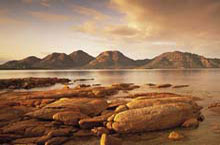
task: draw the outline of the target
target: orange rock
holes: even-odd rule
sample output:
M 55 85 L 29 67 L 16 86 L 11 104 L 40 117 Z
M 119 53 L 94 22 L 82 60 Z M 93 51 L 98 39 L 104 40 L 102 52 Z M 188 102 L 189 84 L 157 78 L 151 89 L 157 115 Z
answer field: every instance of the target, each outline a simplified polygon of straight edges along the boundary
M 170 140 L 180 140 L 184 138 L 184 136 L 177 132 L 174 131 L 170 133 L 168 137 Z
M 187 127 L 185 128 L 194 127 L 198 127 L 199 125 L 199 121 L 197 119 L 193 118 L 192 119 L 186 120 L 182 125 L 182 127 Z

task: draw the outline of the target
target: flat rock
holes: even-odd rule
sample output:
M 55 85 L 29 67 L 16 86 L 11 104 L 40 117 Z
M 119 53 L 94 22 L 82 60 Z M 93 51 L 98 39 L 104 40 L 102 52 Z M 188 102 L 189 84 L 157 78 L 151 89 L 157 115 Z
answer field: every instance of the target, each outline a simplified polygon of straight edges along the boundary
M 67 111 L 76 112 L 81 112 L 82 114 L 91 115 L 95 115 L 99 114 L 108 107 L 106 100 L 102 99 L 81 98 L 72 98 L 74 99 L 62 98 L 64 99 L 59 99 L 59 100 L 52 103 L 38 110 L 31 112 L 30 112 L 25 115 L 34 118 L 49 120 L 53 120 L 54 119 L 53 116 L 58 113 L 63 112 L 69 112 Z M 67 115 L 64 114 L 66 113 L 61 113 L 63 116 L 63 118 L 65 115 L 66 119 L 67 119 Z M 71 118 L 72 117 L 69 117 L 69 122 Z M 75 119 L 73 118 L 71 119 L 73 119 L 72 121 Z M 83 117 L 78 117 L 81 118 Z M 67 120 L 65 121 L 68 122 Z M 76 116 L 75 114 L 74 116 Z M 63 119 L 65 120 L 64 118 Z
M 74 111 L 83 113 L 87 115 L 95 115 L 99 114 L 108 107 L 107 101 L 103 99 L 87 98 L 74 98 L 70 99 L 68 98 L 64 98 L 57 101 L 46 106 L 44 107 L 47 108 L 59 108 Z
M 2 128 L 3 133 L 4 133 L 8 134 L 7 133 L 11 134 L 22 135 L 24 137 L 34 137 L 43 136 L 43 135 L 48 133 L 51 128 L 49 125 L 47 127 L 48 122 L 42 122 L 37 120 L 31 119 L 33 120 L 28 120 L 16 122 L 17 123 L 10 124 Z
M 79 112 L 69 111 L 65 111 L 63 112 L 59 112 L 53 115 L 53 119 L 57 121 L 60 121 L 67 125 L 78 125 L 78 122 L 80 119 L 89 118 L 88 116 L 84 114 Z
M 59 108 L 44 108 L 31 112 L 30 112 L 25 115 L 33 118 L 48 120 L 53 120 L 53 116 L 57 113 L 59 112 L 66 111 L 65 108 L 57 109 Z

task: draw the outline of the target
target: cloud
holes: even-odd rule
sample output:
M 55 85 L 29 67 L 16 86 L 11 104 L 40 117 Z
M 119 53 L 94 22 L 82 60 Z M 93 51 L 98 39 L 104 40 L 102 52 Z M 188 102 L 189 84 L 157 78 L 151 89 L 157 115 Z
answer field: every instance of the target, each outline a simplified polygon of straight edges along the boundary
M 85 22 L 85 23 L 81 25 L 74 26 L 71 28 L 74 32 L 75 31 L 79 32 L 93 35 L 97 35 L 99 32 L 100 34 L 100 32 L 97 27 L 96 24 L 96 22 L 94 21 L 89 21 Z
M 220 27 L 220 0 L 211 0 L 213 1 L 205 0 L 151 0 L 110 0 L 116 10 L 125 15 L 127 23 L 135 25 L 141 30 L 142 34 L 138 39 L 149 40 L 157 40 L 168 41 L 166 40 L 175 41 L 195 41 L 214 40 L 219 39 Z
M 54 14 L 45 12 L 35 11 L 31 11 L 30 14 L 34 17 L 38 18 L 44 21 L 66 21 L 70 20 L 70 17 L 65 15 L 58 14 Z
M 133 36 L 137 34 L 138 32 L 138 30 L 134 28 L 126 26 L 127 25 L 111 25 L 113 26 L 108 26 L 105 28 L 105 32 L 111 34 L 115 35 L 128 36 Z
M 20 1 L 27 4 L 30 4 L 34 1 L 30 0 L 22 0 Z
M 42 6 L 46 7 L 50 7 L 51 6 L 50 1 L 52 0 L 41 0 L 40 3 Z
M 138 29 L 124 25 L 111 25 L 109 24 L 99 25 L 98 22 L 94 21 L 86 21 L 85 23 L 80 25 L 74 26 L 72 28 L 73 31 L 78 32 L 89 35 L 93 37 L 97 37 L 101 39 L 105 39 L 111 41 L 117 42 L 121 41 L 128 42 L 135 42 L 140 41 L 135 37 L 139 37 L 140 33 Z
M 75 5 L 71 5 L 73 11 L 80 14 L 85 16 L 89 16 L 91 18 L 95 20 L 103 20 L 108 18 L 108 16 L 102 13 L 95 9 L 90 8 L 79 5 L 73 4 Z

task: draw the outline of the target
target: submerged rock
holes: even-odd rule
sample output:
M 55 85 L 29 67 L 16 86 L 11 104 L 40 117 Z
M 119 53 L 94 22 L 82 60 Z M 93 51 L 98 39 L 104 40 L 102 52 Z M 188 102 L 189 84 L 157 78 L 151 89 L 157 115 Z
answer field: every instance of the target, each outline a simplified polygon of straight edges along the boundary
M 51 86 L 57 83 L 60 83 L 65 84 L 71 81 L 68 79 L 52 78 L 22 78 L 20 79 L 0 79 L 0 89 L 29 89 L 39 87 L 44 87 Z
M 189 87 L 189 85 L 177 85 L 173 86 L 173 88 L 180 88 Z
M 160 84 L 162 85 L 158 85 L 155 87 L 160 88 L 168 88 L 172 86 L 171 84 Z

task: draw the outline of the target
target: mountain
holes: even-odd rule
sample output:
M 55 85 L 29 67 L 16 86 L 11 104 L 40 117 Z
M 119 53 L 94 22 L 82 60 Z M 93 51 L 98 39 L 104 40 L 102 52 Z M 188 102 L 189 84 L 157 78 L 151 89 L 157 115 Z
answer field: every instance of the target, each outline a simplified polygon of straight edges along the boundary
M 0 69 L 114 69 L 127 68 L 125 69 L 132 68 L 141 68 L 170 69 L 199 68 L 220 68 L 220 59 L 215 58 L 213 59 L 204 57 L 199 55 L 186 52 L 182 52 L 178 51 L 164 53 L 152 59 L 134 60 L 126 56 L 118 51 L 106 51 L 101 53 L 95 58 L 79 49 L 78 51 L 75 51 L 68 55 L 64 53 L 53 53 L 47 56 L 42 59 L 32 56 L 26 58 L 21 60 L 16 60 L 10 61 L 0 65 Z
M 68 55 L 64 53 L 53 53 L 45 57 L 39 62 L 33 65 L 33 68 L 42 68 L 51 69 L 68 68 L 72 66 L 72 58 Z
M 42 60 L 41 59 L 34 56 L 31 56 L 24 59 L 20 60 L 15 60 L 7 62 L 3 65 L 0 66 L 0 68 L 9 69 L 31 69 L 33 64 L 38 63 Z
M 143 68 L 215 68 L 220 67 L 218 60 L 210 59 L 204 57 L 199 55 L 186 52 L 185 52 L 173 51 L 175 52 L 170 52 L 164 53 L 156 57 L 151 60 L 146 64 L 141 67 Z
M 71 57 L 73 65 L 76 67 L 78 67 L 83 66 L 87 64 L 95 58 L 93 57 L 87 53 L 81 50 L 79 50 L 77 51 L 72 52 L 69 56 Z
M 113 68 L 130 68 L 135 67 L 136 63 L 134 60 L 127 57 L 120 52 L 118 51 L 105 51 L 100 54 L 93 60 L 87 65 L 86 64 L 86 68 L 100 69 Z

